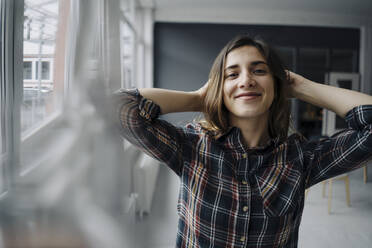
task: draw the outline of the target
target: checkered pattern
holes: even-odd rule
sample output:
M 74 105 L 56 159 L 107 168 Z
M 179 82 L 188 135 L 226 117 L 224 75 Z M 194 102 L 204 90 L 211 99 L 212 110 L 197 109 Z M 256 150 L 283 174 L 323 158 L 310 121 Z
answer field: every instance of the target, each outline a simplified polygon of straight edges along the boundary
M 253 247 L 257 248 L 290 247 L 297 247 L 299 227 L 304 205 L 304 193 L 305 189 L 321 181 L 358 168 L 372 156 L 372 139 L 371 135 L 372 121 L 372 105 L 358 106 L 347 113 L 346 120 L 348 128 L 329 138 L 315 141 L 308 141 L 297 134 L 293 134 L 286 140 L 272 139 L 265 146 L 248 149 L 244 147 L 240 130 L 234 126 L 220 138 L 214 139 L 212 134 L 194 122 L 184 127 L 176 127 L 165 121 L 157 118 L 160 112 L 159 106 L 141 96 L 138 90 L 121 90 L 115 93 L 121 134 L 132 143 L 154 158 L 164 163 L 180 177 L 180 191 L 178 205 L 179 220 L 176 247 Z

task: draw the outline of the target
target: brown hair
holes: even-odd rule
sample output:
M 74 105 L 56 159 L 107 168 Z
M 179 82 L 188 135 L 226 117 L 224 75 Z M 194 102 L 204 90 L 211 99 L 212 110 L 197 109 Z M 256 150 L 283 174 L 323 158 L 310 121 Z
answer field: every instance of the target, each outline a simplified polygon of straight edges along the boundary
M 274 79 L 274 99 L 269 110 L 269 121 L 268 125 L 270 138 L 274 138 L 278 137 L 281 139 L 287 139 L 290 122 L 290 103 L 287 97 L 287 89 L 288 81 L 284 67 L 277 53 L 267 44 L 262 40 L 250 38 L 249 36 L 238 36 L 230 41 L 220 52 L 213 63 L 209 76 L 209 82 L 204 102 L 204 107 L 203 111 L 204 115 L 204 120 L 200 121 L 200 124 L 206 129 L 213 132 L 217 138 L 226 132 L 229 128 L 228 111 L 224 104 L 223 99 L 224 69 L 227 55 L 234 49 L 244 46 L 251 46 L 256 47 L 266 60 Z

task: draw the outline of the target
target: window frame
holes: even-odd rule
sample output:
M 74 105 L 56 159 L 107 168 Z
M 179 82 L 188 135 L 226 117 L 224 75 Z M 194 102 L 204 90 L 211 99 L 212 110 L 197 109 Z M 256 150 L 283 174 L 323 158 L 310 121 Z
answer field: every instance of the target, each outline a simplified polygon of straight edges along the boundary
M 154 87 L 153 76 L 153 66 L 154 22 L 154 5 L 150 3 L 144 3 L 134 0 L 125 0 L 126 2 L 127 11 L 125 11 L 124 3 L 121 1 L 120 12 L 120 59 L 122 68 L 121 69 L 121 88 L 131 88 L 133 87 L 142 88 Z M 124 71 L 123 35 L 122 33 L 123 25 L 127 25 L 133 34 L 133 41 L 132 48 L 133 52 L 132 57 L 132 64 L 131 68 L 132 84 L 124 81 L 127 77 Z
M 1 89 L 0 94 L 0 146 L 0 195 L 2 195 L 5 190 L 5 180 L 4 167 L 6 163 L 5 163 L 7 159 L 7 154 L 6 145 L 8 137 L 7 137 L 5 121 L 5 96 L 4 91 L 5 93 L 5 88 L 3 82 L 3 67 L 4 63 L 3 58 L 3 29 L 4 31 L 3 25 L 4 21 L 3 20 L 3 0 L 0 0 L 0 36 L 1 37 L 0 44 L 0 56 L 1 60 L 0 65 L 0 78 L 1 86 L 0 84 Z
M 20 163 L 20 108 L 23 95 L 23 12 L 24 0 L 17 1 L 9 0 L 1 0 L 1 22 L 2 28 L 1 39 L 2 61 L 1 70 L 2 106 L 1 117 L 4 124 L 2 127 L 5 131 L 5 152 L 1 154 L 1 161 L 2 178 L 0 178 L 2 185 L 2 192 L 0 192 L 0 199 L 5 198 L 12 189 L 12 187 L 19 174 Z

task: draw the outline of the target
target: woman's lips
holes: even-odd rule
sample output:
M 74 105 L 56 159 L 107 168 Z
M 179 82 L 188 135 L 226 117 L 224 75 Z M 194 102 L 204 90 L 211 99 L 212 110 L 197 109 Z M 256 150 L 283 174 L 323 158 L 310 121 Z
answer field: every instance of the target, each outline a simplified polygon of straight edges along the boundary
M 253 100 L 258 98 L 262 95 L 245 95 L 237 97 L 237 99 L 246 100 Z

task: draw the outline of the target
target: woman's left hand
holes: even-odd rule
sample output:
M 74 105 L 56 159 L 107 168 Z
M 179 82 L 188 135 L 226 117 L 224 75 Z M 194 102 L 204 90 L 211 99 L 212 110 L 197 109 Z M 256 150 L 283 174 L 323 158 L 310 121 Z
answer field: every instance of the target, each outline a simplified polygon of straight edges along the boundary
M 296 96 L 299 90 L 300 86 L 304 84 L 306 80 L 304 77 L 291 71 L 287 70 L 286 71 L 289 84 L 289 90 L 290 88 L 289 94 L 289 98 L 296 98 Z

